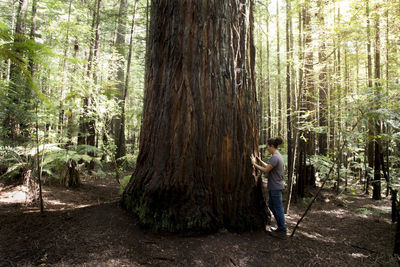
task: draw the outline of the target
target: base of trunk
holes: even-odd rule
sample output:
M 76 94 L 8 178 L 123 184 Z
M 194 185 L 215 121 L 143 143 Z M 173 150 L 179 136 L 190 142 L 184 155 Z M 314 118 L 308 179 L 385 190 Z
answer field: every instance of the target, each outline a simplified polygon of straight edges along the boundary
M 250 205 L 243 205 L 244 201 L 238 201 L 238 196 L 234 194 L 218 194 L 218 197 L 205 196 L 208 193 L 197 194 L 193 193 L 188 194 L 189 190 L 179 192 L 173 189 L 169 190 L 157 190 L 152 193 L 141 193 L 137 194 L 130 191 L 125 190 L 121 203 L 124 208 L 137 216 L 140 222 L 141 226 L 152 229 L 158 232 L 203 233 L 212 233 L 224 228 L 232 232 L 243 232 L 264 229 L 266 224 L 271 220 L 262 194 L 261 185 L 256 187 L 252 193 L 256 195 L 256 204 Z M 144 192 L 139 190 L 134 192 Z M 242 204 L 239 208 L 238 204 Z

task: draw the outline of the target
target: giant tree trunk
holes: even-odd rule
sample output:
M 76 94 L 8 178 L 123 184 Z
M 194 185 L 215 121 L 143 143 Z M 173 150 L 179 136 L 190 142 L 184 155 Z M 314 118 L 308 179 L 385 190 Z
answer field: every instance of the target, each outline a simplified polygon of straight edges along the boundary
M 268 219 L 261 190 L 261 179 L 255 180 L 249 155 L 258 149 L 258 136 L 256 112 L 256 95 L 254 83 L 254 49 L 251 31 L 252 15 L 252 3 L 248 1 L 164 1 L 152 0 L 146 76 L 146 96 L 144 106 L 144 115 L 140 139 L 140 149 L 136 168 L 123 194 L 122 203 L 126 209 L 136 214 L 142 224 L 159 231 L 195 231 L 208 232 L 223 228 L 236 232 L 262 228 Z

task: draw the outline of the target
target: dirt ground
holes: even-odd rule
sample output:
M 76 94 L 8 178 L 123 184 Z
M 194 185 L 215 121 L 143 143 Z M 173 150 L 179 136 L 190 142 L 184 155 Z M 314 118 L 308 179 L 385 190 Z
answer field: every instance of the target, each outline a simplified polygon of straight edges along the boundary
M 292 238 L 284 240 L 276 239 L 261 231 L 238 234 L 223 231 L 214 234 L 198 236 L 186 236 L 167 234 L 157 234 L 140 228 L 136 219 L 119 207 L 119 186 L 114 179 L 85 179 L 81 187 L 74 189 L 66 189 L 56 185 L 44 187 L 45 217 L 40 216 L 37 207 L 25 204 L 25 189 L 21 186 L 7 186 L 0 184 L 0 266 L 198 266 L 368 266 L 395 265 L 394 259 L 390 257 L 393 249 L 395 226 L 391 222 L 391 208 L 389 199 L 374 201 L 362 195 L 344 194 L 338 197 L 327 192 L 317 201 Z M 286 219 L 290 233 L 304 210 L 304 204 L 298 203 L 293 205 Z

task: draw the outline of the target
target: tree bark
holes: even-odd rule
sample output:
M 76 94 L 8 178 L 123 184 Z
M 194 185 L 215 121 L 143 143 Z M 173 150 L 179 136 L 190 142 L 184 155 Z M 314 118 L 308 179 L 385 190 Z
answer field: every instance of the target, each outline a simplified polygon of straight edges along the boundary
M 136 168 L 123 194 L 122 203 L 126 209 L 136 214 L 142 224 L 159 231 L 192 231 L 209 232 L 224 228 L 236 232 L 263 228 L 268 217 L 261 189 L 261 179 L 255 179 L 249 155 L 258 150 L 258 134 L 256 112 L 256 94 L 254 82 L 254 51 L 252 36 L 252 1 L 183 1 L 175 2 L 152 0 L 146 81 L 146 97 L 144 105 L 144 116 L 140 139 L 140 149 Z

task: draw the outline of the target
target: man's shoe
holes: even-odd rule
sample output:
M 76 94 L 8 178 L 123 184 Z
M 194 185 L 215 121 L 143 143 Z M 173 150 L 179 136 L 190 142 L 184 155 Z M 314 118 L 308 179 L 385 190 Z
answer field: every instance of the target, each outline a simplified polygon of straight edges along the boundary
M 286 239 L 286 235 L 288 234 L 284 231 L 277 229 L 278 230 L 274 230 L 270 232 L 270 235 L 277 238 L 282 239 Z

